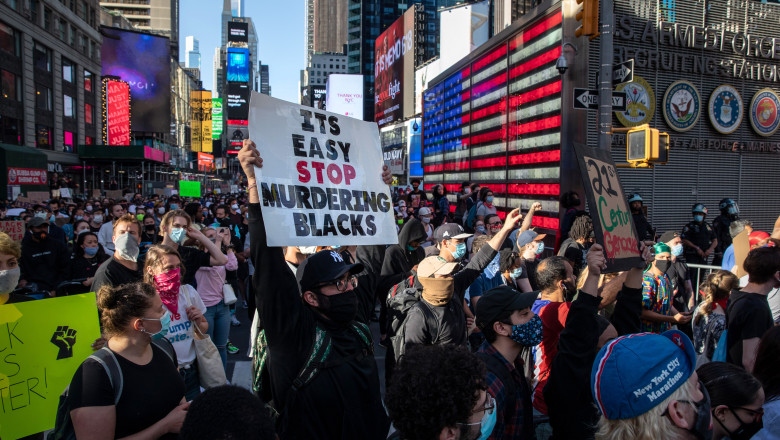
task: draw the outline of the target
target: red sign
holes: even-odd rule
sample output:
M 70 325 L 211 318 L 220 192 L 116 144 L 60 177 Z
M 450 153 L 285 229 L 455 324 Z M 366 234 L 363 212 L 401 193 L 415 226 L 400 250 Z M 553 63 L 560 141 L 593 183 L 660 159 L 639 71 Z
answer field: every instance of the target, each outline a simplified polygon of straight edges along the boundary
M 106 145 L 130 145 L 130 90 L 127 82 L 108 79 L 105 82 L 105 94 L 104 98 L 106 113 L 106 118 L 104 130 L 106 137 L 105 141 Z
M 198 152 L 197 157 L 198 169 L 202 171 L 209 170 L 211 169 L 214 161 L 214 156 L 206 153 Z
M 13 185 L 45 185 L 47 182 L 47 170 L 43 169 L 17 168 L 8 167 L 8 184 Z
M 17 241 L 22 241 L 25 231 L 25 225 L 23 221 L 19 220 L 4 220 L 0 222 L 0 231 L 4 232 L 9 235 L 12 240 Z

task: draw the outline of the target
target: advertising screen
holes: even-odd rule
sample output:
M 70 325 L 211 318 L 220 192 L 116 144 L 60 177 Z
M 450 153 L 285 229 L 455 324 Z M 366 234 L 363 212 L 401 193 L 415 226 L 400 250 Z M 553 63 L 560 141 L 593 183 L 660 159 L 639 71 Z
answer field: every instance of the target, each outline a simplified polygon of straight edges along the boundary
M 326 108 L 326 95 L 327 91 L 326 86 L 318 85 L 310 86 L 310 92 L 311 106 L 315 108 L 325 110 Z
M 222 98 L 212 98 L 212 134 L 213 138 L 219 138 L 219 136 L 223 131 L 223 113 L 222 106 L 223 102 Z
M 249 64 L 249 50 L 245 48 L 227 48 L 227 82 L 248 82 L 250 69 Z
M 227 23 L 228 27 L 228 42 L 248 42 L 248 23 L 230 21 Z
M 104 79 L 103 90 L 103 99 L 105 119 L 103 129 L 104 133 L 104 137 L 103 141 L 105 145 L 130 145 L 130 89 L 129 84 L 123 81 L 108 79 Z
M 248 119 L 248 107 L 250 92 L 250 90 L 247 84 L 228 84 L 227 99 L 227 115 L 228 123 L 229 125 L 231 120 L 244 120 Z
M 383 33 L 375 41 L 375 121 L 381 127 L 411 115 L 414 111 L 414 59 L 415 37 L 414 27 L 416 12 L 416 8 L 410 8 Z
M 328 111 L 359 119 L 363 119 L 363 75 L 332 74 L 328 77 L 326 98 Z
M 228 139 L 227 152 L 229 154 L 236 154 L 241 149 L 243 144 L 243 140 L 249 138 L 248 125 L 228 125 L 227 138 Z M 241 121 L 246 123 L 248 121 Z
M 131 127 L 133 131 L 166 133 L 170 131 L 171 86 L 170 81 L 170 42 L 168 38 L 135 32 L 103 27 L 101 31 L 103 35 L 103 42 L 101 48 L 102 76 L 114 76 L 128 83 L 130 91 L 132 116 Z

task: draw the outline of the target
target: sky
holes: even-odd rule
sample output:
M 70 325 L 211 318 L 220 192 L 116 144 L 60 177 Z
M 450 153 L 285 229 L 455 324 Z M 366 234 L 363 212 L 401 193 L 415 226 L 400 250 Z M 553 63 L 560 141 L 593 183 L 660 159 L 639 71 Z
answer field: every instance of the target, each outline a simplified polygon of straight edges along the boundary
M 246 16 L 252 18 L 258 35 L 258 59 L 269 66 L 270 83 L 273 97 L 297 103 L 299 94 L 298 84 L 301 70 L 304 66 L 305 54 L 305 0 L 274 1 L 270 0 L 245 0 Z M 180 61 L 185 62 L 185 37 L 192 35 L 199 39 L 201 58 L 201 77 L 204 89 L 213 90 L 213 67 L 214 49 L 220 45 L 221 33 L 221 16 L 223 0 L 181 0 L 180 5 Z

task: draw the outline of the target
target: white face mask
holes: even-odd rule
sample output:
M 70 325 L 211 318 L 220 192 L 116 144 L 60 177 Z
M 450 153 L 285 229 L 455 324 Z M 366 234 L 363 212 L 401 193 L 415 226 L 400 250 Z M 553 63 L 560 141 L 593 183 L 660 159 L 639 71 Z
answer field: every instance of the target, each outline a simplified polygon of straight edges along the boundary
M 159 209 L 158 207 L 158 212 L 159 214 L 163 214 L 165 213 L 165 209 L 164 207 L 160 207 Z
M 96 214 L 95 216 L 94 214 L 93 221 L 96 223 L 102 223 L 103 221 L 103 216 L 98 214 Z
M 0 271 L 0 295 L 8 294 L 13 291 L 16 287 L 20 278 L 20 267 L 17 267 L 13 269 L 5 270 Z

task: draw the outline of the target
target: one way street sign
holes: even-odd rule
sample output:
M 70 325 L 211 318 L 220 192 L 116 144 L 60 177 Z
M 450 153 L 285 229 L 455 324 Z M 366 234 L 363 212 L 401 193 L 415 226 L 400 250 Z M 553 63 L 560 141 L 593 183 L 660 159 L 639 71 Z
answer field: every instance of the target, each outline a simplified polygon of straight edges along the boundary
M 629 60 L 624 62 L 613 66 L 613 71 L 612 80 L 613 86 L 623 83 L 632 82 L 634 75 L 634 59 Z
M 592 89 L 588 89 L 574 88 L 574 109 L 581 109 L 598 110 L 598 90 Z M 627 97 L 625 92 L 612 91 L 612 101 L 613 111 L 626 111 L 626 101 Z

